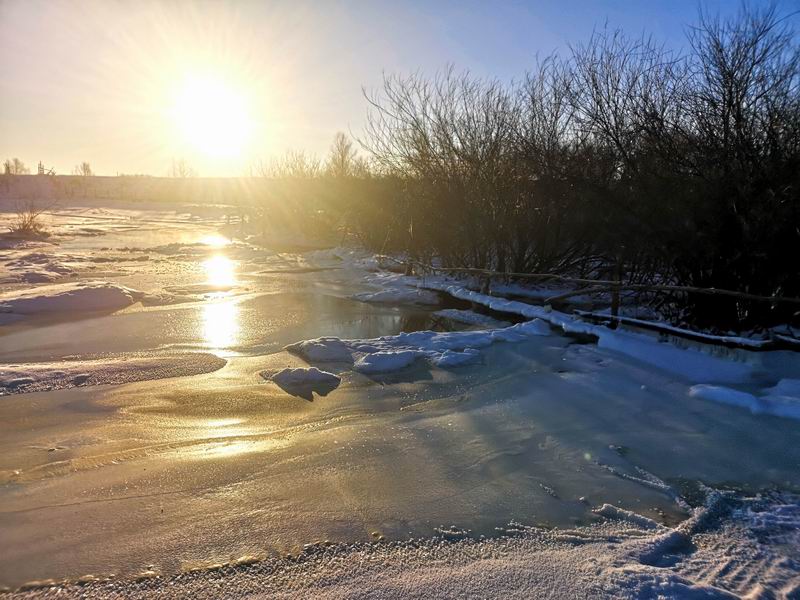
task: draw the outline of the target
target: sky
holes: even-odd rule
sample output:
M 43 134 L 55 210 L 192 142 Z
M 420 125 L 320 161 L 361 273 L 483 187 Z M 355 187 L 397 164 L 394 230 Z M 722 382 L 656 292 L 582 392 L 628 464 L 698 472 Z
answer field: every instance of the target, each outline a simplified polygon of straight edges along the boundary
M 725 16 L 737 12 L 740 0 L 572 0 L 486 1 L 461 0 L 223 1 L 0 0 L 0 158 L 19 157 L 34 171 L 39 160 L 59 173 L 69 173 L 79 162 L 88 161 L 96 174 L 168 174 L 173 159 L 183 159 L 202 176 L 235 176 L 244 174 L 259 160 L 266 161 L 292 148 L 324 156 L 336 131 L 359 133 L 367 111 L 361 88 L 375 90 L 385 74 L 434 73 L 450 64 L 461 70 L 506 81 L 521 77 L 537 58 L 587 39 L 594 28 L 618 27 L 635 36 L 647 31 L 671 48 L 685 47 L 685 28 L 695 21 L 699 8 Z M 800 0 L 777 0 L 778 9 L 785 14 L 800 9 Z

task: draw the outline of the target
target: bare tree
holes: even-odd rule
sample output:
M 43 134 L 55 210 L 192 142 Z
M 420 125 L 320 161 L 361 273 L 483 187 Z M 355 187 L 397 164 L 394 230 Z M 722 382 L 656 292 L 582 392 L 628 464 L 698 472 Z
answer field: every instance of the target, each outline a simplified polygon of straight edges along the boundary
M 343 178 L 355 176 L 358 170 L 363 170 L 363 166 L 359 164 L 357 153 L 353 146 L 352 142 L 343 132 L 337 132 L 334 137 L 326 163 L 325 170 L 328 175 L 335 178 Z
M 73 174 L 78 176 L 89 177 L 94 175 L 89 162 L 83 162 L 75 166 L 73 170 Z
M 175 178 L 190 178 L 196 176 L 196 172 L 188 164 L 184 159 L 173 159 L 169 173 L 169 176 Z
M 4 174 L 15 175 L 29 174 L 30 170 L 21 160 L 17 158 L 7 159 L 4 163 Z
M 307 154 L 303 151 L 287 150 L 283 156 L 273 159 L 268 163 L 261 163 L 256 166 L 254 170 L 260 177 L 279 179 L 284 178 L 307 179 L 313 179 L 319 177 L 322 173 L 322 165 L 319 158 L 311 154 Z

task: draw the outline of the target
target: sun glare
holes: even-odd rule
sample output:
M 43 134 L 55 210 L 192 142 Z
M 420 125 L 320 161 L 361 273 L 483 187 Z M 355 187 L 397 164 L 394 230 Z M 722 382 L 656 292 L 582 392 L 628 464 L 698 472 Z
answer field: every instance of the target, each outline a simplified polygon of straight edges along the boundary
M 176 91 L 172 108 L 172 118 L 181 139 L 191 150 L 209 157 L 230 158 L 242 155 L 250 141 L 253 127 L 246 95 L 231 83 L 222 78 L 210 75 L 193 75 L 185 78 Z
M 202 335 L 210 349 L 222 350 L 234 345 L 237 341 L 239 336 L 239 329 L 238 306 L 235 301 L 230 300 L 226 301 L 205 303 L 203 309 Z
M 203 266 L 206 274 L 206 280 L 208 284 L 222 287 L 235 285 L 236 281 L 236 273 L 234 261 L 222 255 L 215 255 L 203 262 Z

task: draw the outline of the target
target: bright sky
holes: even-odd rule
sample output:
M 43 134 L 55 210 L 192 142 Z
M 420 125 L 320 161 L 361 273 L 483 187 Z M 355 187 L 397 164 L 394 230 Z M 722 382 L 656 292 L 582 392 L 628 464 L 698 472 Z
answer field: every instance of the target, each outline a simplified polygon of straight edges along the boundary
M 89 161 L 97 174 L 136 173 L 166 175 L 173 158 L 183 158 L 203 176 L 241 175 L 258 158 L 267 159 L 293 147 L 324 155 L 336 130 L 358 132 L 366 111 L 360 87 L 375 88 L 383 73 L 434 72 L 449 63 L 480 75 L 492 75 L 507 80 L 522 75 L 536 57 L 586 39 L 594 27 L 619 26 L 634 35 L 646 30 L 673 47 L 682 46 L 685 26 L 696 19 L 697 0 L 585 0 L 475 1 L 467 0 L 281 1 L 239 2 L 0 0 L 0 158 L 19 157 L 33 170 L 39 160 L 65 174 L 81 161 Z M 705 8 L 726 15 L 737 10 L 740 0 L 706 0 Z M 797 0 L 781 0 L 777 5 L 785 13 L 798 8 Z

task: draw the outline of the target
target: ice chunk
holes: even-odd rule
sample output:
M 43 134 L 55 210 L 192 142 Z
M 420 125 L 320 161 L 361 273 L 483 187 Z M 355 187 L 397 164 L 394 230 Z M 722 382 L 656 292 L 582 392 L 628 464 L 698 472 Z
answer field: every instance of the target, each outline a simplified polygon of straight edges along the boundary
M 349 346 L 341 339 L 334 337 L 325 337 L 299 342 L 286 346 L 285 350 L 304 357 L 313 362 L 352 362 L 352 352 Z
M 475 349 L 466 349 L 461 352 L 447 350 L 440 355 L 430 360 L 434 365 L 441 368 L 451 368 L 473 364 L 481 360 L 481 352 Z
M 448 368 L 477 362 L 480 356 L 477 349 L 499 342 L 520 342 L 532 336 L 550 335 L 550 326 L 542 320 L 534 320 L 505 328 L 474 331 L 444 332 L 420 331 L 363 340 L 346 340 L 330 337 L 307 340 L 286 346 L 285 350 L 301 356 L 311 362 L 337 362 L 354 363 L 354 370 L 364 373 L 376 373 L 394 371 L 407 367 L 417 358 L 427 359 L 433 366 Z
M 354 365 L 353 370 L 366 374 L 391 372 L 402 369 L 410 365 L 420 354 L 412 350 L 387 350 L 366 354 L 358 359 Z
M 311 401 L 314 393 L 324 397 L 338 387 L 341 381 L 340 377 L 332 373 L 312 367 L 310 368 L 286 368 L 276 373 L 262 372 L 261 376 L 277 385 L 289 394 Z
M 288 385 L 319 382 L 338 385 L 341 381 L 339 377 L 335 374 L 312 367 L 310 368 L 287 368 L 280 371 L 269 376 L 270 380 L 281 385 Z
M 693 397 L 720 403 L 747 408 L 754 413 L 764 412 L 764 405 L 755 395 L 741 391 L 722 386 L 703 384 L 691 386 L 688 394 Z

